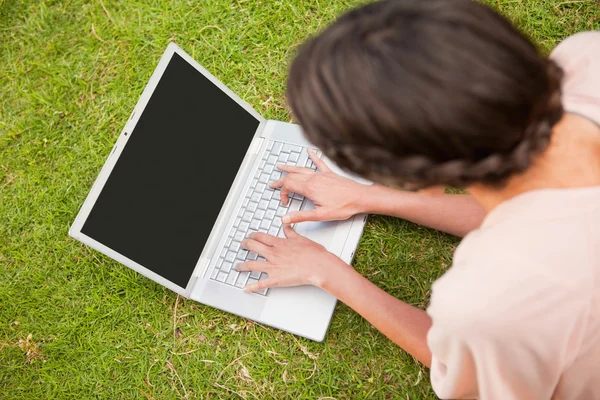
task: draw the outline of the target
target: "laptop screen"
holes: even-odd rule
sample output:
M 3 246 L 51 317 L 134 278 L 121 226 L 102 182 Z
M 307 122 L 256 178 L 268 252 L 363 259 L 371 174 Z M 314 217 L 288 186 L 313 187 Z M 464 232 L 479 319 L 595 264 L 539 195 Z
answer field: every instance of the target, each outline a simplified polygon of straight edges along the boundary
M 83 233 L 106 246 L 181 287 L 186 287 L 241 163 L 260 122 L 177 54 L 174 54 L 129 139 L 82 228 Z

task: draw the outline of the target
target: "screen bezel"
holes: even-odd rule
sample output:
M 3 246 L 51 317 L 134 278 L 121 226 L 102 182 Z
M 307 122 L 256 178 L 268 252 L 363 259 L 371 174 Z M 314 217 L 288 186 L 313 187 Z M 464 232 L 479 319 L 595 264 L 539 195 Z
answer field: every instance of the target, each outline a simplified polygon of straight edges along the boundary
M 208 262 L 205 253 L 211 247 L 211 243 L 215 241 L 214 237 L 216 229 L 222 223 L 224 211 L 235 202 L 235 193 L 241 189 L 241 185 L 237 184 L 244 173 L 248 171 L 255 157 L 251 152 L 247 152 L 235 178 L 230 190 L 200 257 L 186 286 L 182 287 L 172 282 L 81 232 L 81 230 L 111 173 L 129 138 L 145 108 L 175 52 L 260 122 L 249 148 L 255 147 L 266 122 L 266 120 L 249 105 L 240 98 L 174 43 L 170 43 L 158 64 L 125 126 L 115 144 L 69 231 L 69 235 L 118 262 L 138 272 L 152 280 L 185 297 L 189 297 L 199 270 L 204 268 L 203 261 Z

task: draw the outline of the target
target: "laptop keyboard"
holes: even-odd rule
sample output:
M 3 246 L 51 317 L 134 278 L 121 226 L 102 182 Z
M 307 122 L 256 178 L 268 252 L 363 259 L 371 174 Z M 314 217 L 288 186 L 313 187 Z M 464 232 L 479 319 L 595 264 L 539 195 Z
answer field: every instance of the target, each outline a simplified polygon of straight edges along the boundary
M 247 260 L 255 260 L 264 261 L 264 258 L 255 253 L 247 251 L 241 248 L 241 242 L 252 232 L 263 232 L 275 236 L 284 237 L 282 226 L 281 217 L 289 212 L 300 210 L 304 200 L 304 196 L 290 193 L 290 200 L 287 205 L 283 205 L 280 200 L 280 189 L 272 190 L 269 185 L 281 178 L 282 172 L 275 167 L 279 164 L 284 164 L 310 168 L 316 171 L 316 167 L 308 156 L 307 148 L 300 146 L 274 141 L 270 141 L 254 176 L 251 185 L 246 194 L 216 265 L 211 274 L 211 279 L 242 289 L 247 284 L 251 284 L 267 278 L 267 274 L 254 271 L 236 272 L 234 266 Z M 258 294 L 267 295 L 269 289 L 262 289 Z

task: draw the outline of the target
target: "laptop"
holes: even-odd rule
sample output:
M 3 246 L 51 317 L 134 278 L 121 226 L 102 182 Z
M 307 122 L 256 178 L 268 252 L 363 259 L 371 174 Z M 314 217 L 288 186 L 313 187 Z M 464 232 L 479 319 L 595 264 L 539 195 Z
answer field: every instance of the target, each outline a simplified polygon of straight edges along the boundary
M 314 286 L 273 288 L 256 293 L 246 293 L 241 289 L 247 284 L 266 278 L 265 274 L 235 271 L 236 263 L 262 258 L 241 248 L 240 243 L 250 232 L 259 231 L 282 237 L 281 217 L 290 211 L 312 209 L 315 203 L 295 193 L 286 207 L 280 201 L 279 190 L 270 189 L 269 184 L 281 176 L 276 164 L 295 165 L 315 169 L 306 152 L 314 148 L 304 137 L 298 125 L 265 119 L 176 45 L 171 42 L 164 53 L 69 231 L 70 236 L 188 299 L 316 341 L 323 341 L 336 304 L 336 298 Z M 329 250 L 350 264 L 363 231 L 367 215 L 357 215 L 345 221 L 295 224 L 294 228 L 298 233 L 324 245 Z M 326 160 L 334 171 L 347 176 L 337 167 Z

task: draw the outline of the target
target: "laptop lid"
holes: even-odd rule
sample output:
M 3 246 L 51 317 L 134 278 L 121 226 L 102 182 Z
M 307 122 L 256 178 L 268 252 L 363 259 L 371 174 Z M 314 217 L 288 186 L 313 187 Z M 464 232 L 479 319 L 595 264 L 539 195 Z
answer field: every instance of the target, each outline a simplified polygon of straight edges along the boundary
M 70 234 L 83 242 L 178 293 L 185 293 L 201 254 L 252 141 L 263 121 L 256 113 L 174 45 L 170 45 L 142 96 L 134 113 L 138 114 L 132 123 L 128 123 L 73 225 Z

